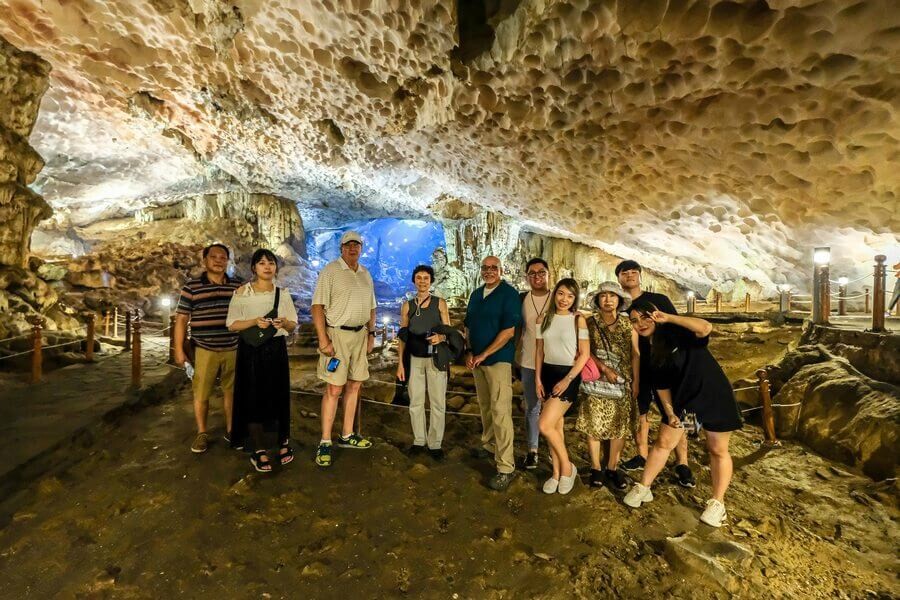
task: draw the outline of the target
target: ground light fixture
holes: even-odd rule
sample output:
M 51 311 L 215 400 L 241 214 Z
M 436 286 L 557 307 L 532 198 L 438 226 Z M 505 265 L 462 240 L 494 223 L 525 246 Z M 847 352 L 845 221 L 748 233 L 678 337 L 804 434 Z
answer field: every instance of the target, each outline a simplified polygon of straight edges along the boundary
M 840 286 L 844 286 L 848 284 L 849 280 L 847 277 L 839 277 L 838 279 L 838 283 Z
M 695 292 L 693 291 L 688 291 L 687 293 L 687 297 L 690 298 L 694 298 L 695 296 Z
M 170 297 L 166 296 L 162 296 L 160 299 L 160 306 L 167 309 L 171 307 L 172 305 L 172 301 Z

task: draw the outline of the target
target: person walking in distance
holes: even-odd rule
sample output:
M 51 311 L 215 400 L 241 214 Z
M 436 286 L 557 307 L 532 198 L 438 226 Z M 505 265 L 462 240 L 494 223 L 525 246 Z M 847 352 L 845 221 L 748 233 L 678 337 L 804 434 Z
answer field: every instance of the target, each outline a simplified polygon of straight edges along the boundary
M 644 468 L 648 451 L 648 443 L 650 426 L 648 416 L 650 408 L 654 401 L 655 391 L 646 385 L 641 385 L 645 372 L 649 367 L 649 359 L 650 347 L 647 338 L 639 336 L 638 347 L 640 355 L 639 378 L 637 400 L 639 416 L 635 438 L 638 454 L 621 464 L 627 472 Z M 662 294 L 642 290 L 642 267 L 635 260 L 624 260 L 616 266 L 615 271 L 619 284 L 630 296 L 633 303 L 639 299 L 651 303 L 667 314 L 677 315 L 677 311 L 669 298 Z M 677 482 L 683 487 L 692 488 L 696 485 L 696 481 L 688 465 L 688 443 L 687 436 L 683 436 L 675 450 L 676 464 L 674 471 Z
M 339 398 L 343 397 L 343 417 L 341 433 L 337 441 L 337 447 L 364 450 L 372 447 L 372 442 L 355 432 L 354 424 L 360 387 L 369 376 L 368 357 L 374 346 L 376 307 L 373 279 L 367 269 L 359 263 L 362 250 L 362 238 L 356 231 L 346 231 L 340 239 L 340 257 L 326 265 L 320 272 L 312 301 L 311 313 L 318 340 L 319 361 L 317 371 L 318 378 L 327 384 L 321 406 L 322 436 L 316 452 L 315 463 L 325 469 L 332 465 L 332 430 Z
M 205 270 L 200 276 L 185 283 L 181 290 L 177 306 L 174 333 L 175 359 L 176 365 L 183 366 L 190 360 L 185 349 L 188 326 L 191 334 L 190 341 L 194 349 L 194 376 L 192 382 L 193 404 L 197 433 L 190 451 L 199 454 L 207 451 L 209 443 L 207 424 L 209 401 L 218 376 L 223 396 L 223 409 L 225 420 L 225 441 L 230 444 L 230 440 L 238 335 L 227 328 L 226 321 L 229 305 L 236 289 L 242 284 L 241 280 L 229 277 L 226 272 L 230 258 L 230 252 L 227 246 L 218 243 L 207 246 L 202 252 L 202 260 Z
M 521 319 L 521 306 L 517 290 L 502 279 L 502 263 L 496 256 L 488 256 L 481 263 L 481 274 L 484 284 L 473 291 L 469 299 L 465 320 L 466 335 L 469 351 L 466 355 L 466 366 L 473 371 L 483 428 L 481 447 L 474 452 L 478 456 L 494 456 L 497 472 L 489 482 L 489 488 L 505 492 L 515 476 L 513 441 L 514 434 L 512 418 L 512 364 L 515 352 L 514 341 L 515 330 Z

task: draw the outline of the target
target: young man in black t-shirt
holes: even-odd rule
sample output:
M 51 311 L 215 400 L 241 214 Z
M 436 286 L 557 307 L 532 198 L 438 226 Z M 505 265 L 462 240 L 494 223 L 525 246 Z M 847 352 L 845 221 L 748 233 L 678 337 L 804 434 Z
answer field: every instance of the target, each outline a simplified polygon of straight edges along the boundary
M 644 384 L 650 355 L 650 343 L 647 338 L 639 337 L 640 367 L 637 403 L 640 417 L 635 437 L 638 454 L 621 465 L 624 470 L 635 470 L 644 468 L 648 451 L 649 425 L 648 416 L 654 393 L 650 386 Z M 633 302 L 639 298 L 643 301 L 649 301 L 661 311 L 671 314 L 678 314 L 671 300 L 665 295 L 641 290 L 642 267 L 634 260 L 624 260 L 616 266 L 615 273 L 622 288 L 631 295 Z M 688 465 L 687 436 L 683 436 L 675 450 L 676 458 L 675 473 L 680 486 L 692 488 L 696 483 Z

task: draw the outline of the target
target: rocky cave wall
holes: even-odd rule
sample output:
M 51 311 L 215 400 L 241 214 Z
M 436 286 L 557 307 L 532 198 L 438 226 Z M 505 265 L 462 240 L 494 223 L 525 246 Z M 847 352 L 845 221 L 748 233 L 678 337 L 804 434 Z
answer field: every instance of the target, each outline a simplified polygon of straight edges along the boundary
M 615 266 L 623 259 L 596 248 L 566 239 L 522 230 L 519 220 L 457 201 L 451 201 L 437 208 L 444 225 L 446 249 L 437 249 L 433 257 L 436 273 L 436 290 L 455 305 L 461 304 L 481 282 L 479 267 L 484 257 L 494 255 L 501 259 L 504 269 L 504 279 L 520 289 L 527 289 L 527 282 L 524 276 L 525 265 L 530 258 L 543 257 L 550 266 L 550 286 L 563 277 L 574 277 L 581 287 L 583 299 L 605 281 L 616 281 Z M 660 273 L 644 268 L 642 280 L 644 289 L 665 293 L 675 300 L 682 299 L 685 289 L 676 282 Z M 644 262 L 644 255 L 636 254 L 628 257 Z
M 50 64 L 32 53 L 19 51 L 0 36 L 0 224 L 0 265 L 27 266 L 32 231 L 40 220 L 48 218 L 52 211 L 42 197 L 28 188 L 35 180 L 44 163 L 43 159 L 27 142 L 37 117 L 41 98 L 49 86 Z
M 899 217 L 897 66 L 900 17 L 895 1 L 675 0 L 524 0 L 517 2 L 335 2 L 106 1 L 15 0 L 0 16 L 0 32 L 20 48 L 36 52 L 53 64 L 52 87 L 31 142 L 48 158 L 39 185 L 66 225 L 84 225 L 186 195 L 246 190 L 299 199 L 308 228 L 330 226 L 322 222 L 386 216 L 427 218 L 431 202 L 449 194 L 519 220 L 527 230 L 584 242 L 614 255 L 646 255 L 645 265 L 694 290 L 745 279 L 768 294 L 785 281 L 807 292 L 811 247 L 831 244 L 835 270 L 852 278 L 868 271 L 873 254 L 896 254 Z

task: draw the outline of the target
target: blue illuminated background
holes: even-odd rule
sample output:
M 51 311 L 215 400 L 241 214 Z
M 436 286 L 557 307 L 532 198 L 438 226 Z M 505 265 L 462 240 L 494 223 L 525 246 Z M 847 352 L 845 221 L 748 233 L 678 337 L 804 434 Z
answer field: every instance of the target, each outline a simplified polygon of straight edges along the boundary
M 341 235 L 348 230 L 359 231 L 364 241 L 361 262 L 371 273 L 375 282 L 376 298 L 380 304 L 394 303 L 413 288 L 410 279 L 413 268 L 420 264 L 431 265 L 433 252 L 436 248 L 445 246 L 443 226 L 436 222 L 388 218 L 352 222 L 341 228 L 311 230 L 307 232 L 307 247 L 310 264 L 316 272 L 340 255 L 339 244 Z

